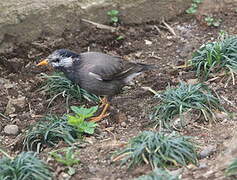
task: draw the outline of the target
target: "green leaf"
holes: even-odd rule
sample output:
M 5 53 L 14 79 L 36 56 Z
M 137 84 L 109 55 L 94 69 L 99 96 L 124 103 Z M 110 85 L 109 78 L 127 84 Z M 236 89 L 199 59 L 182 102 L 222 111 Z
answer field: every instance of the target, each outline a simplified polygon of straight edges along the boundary
M 82 121 L 83 123 L 83 119 L 79 117 L 75 116 L 68 115 L 67 118 L 68 116 L 68 124 L 72 125 L 76 125 L 81 123 Z
M 111 17 L 111 22 L 116 23 L 117 23 L 119 19 L 117 18 L 119 17 Z
M 193 14 L 197 12 L 197 9 L 192 7 L 188 8 L 186 11 L 186 13 L 191 14 Z
M 107 15 L 112 16 L 116 16 L 120 13 L 119 12 L 118 10 L 111 10 L 107 12 Z
M 73 112 L 84 120 L 85 119 L 93 116 L 96 111 L 98 110 L 98 106 L 94 106 L 90 108 L 79 107 L 75 106 L 72 106 L 70 107 Z
M 71 176 L 75 174 L 76 172 L 75 168 L 70 167 L 69 166 L 68 171 L 67 173 Z
M 121 36 L 121 35 L 117 37 L 116 40 L 123 40 L 124 38 L 124 36 Z
M 203 0 L 193 0 L 194 3 L 198 3 L 198 4 L 203 2 Z

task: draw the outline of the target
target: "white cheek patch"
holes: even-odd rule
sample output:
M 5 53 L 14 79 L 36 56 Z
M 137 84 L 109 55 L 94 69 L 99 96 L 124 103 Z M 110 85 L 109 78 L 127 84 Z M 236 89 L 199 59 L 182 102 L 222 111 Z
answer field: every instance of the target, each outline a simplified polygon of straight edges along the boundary
M 60 65 L 57 63 L 53 62 L 51 63 L 53 67 L 58 67 Z
M 73 62 L 73 61 L 72 57 L 70 57 L 62 59 L 59 63 L 59 66 L 66 67 L 67 68 L 72 66 Z

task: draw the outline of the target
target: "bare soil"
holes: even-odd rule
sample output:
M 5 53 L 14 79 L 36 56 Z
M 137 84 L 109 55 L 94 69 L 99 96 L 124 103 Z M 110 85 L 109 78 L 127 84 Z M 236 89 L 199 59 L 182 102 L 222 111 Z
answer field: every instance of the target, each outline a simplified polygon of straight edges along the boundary
M 15 143 L 24 131 L 31 125 L 40 120 L 40 116 L 43 116 L 49 113 L 58 114 L 63 114 L 67 112 L 63 97 L 58 98 L 49 109 L 47 107 L 48 103 L 46 95 L 37 91 L 41 85 L 43 80 L 39 78 L 40 73 L 44 72 L 49 74 L 53 71 L 51 70 L 34 66 L 40 59 L 45 57 L 55 49 L 64 48 L 70 49 L 77 52 L 96 51 L 122 56 L 126 60 L 159 65 L 160 69 L 149 72 L 136 79 L 135 84 L 125 89 L 123 93 L 113 98 L 111 103 L 112 105 L 110 117 L 102 121 L 95 135 L 86 137 L 87 144 L 79 150 L 81 163 L 75 166 L 76 174 L 70 179 L 101 179 L 106 180 L 121 179 L 131 179 L 147 173 L 151 170 L 148 166 L 127 170 L 126 166 L 120 166 L 118 162 L 112 162 L 112 156 L 114 152 L 120 148 L 133 137 L 139 134 L 141 131 L 151 129 L 149 116 L 158 102 L 154 97 L 152 93 L 144 90 L 140 87 L 150 87 L 157 91 L 165 90 L 168 85 L 176 85 L 181 81 L 187 81 L 190 79 L 195 79 L 195 74 L 189 70 L 183 69 L 175 69 L 174 67 L 182 64 L 191 57 L 193 51 L 198 48 L 204 43 L 217 39 L 220 30 L 224 30 L 231 34 L 237 34 L 237 12 L 233 9 L 229 8 L 213 15 L 222 20 L 220 27 L 210 27 L 199 17 L 184 14 L 168 22 L 178 36 L 172 35 L 162 24 L 154 22 L 140 25 L 121 26 L 119 31 L 114 33 L 105 30 L 101 30 L 89 25 L 86 29 L 80 29 L 76 32 L 66 31 L 61 38 L 52 39 L 46 34 L 36 41 L 28 44 L 17 44 L 5 54 L 1 54 L 7 61 L 0 64 L 0 111 L 3 115 L 10 98 L 25 97 L 26 101 L 24 105 L 16 108 L 15 112 L 5 117 L 0 116 L 0 145 L 9 153 L 13 155 L 21 151 L 21 144 Z M 206 158 L 200 160 L 200 163 L 205 164 L 205 167 L 195 167 L 191 166 L 187 169 L 183 169 L 183 179 L 225 179 L 223 173 L 209 175 L 208 173 L 212 168 L 216 158 L 223 150 L 223 143 L 232 137 L 237 126 L 235 118 L 221 119 L 217 123 L 209 124 L 194 123 L 190 125 L 180 133 L 186 135 L 193 136 L 200 146 L 200 151 L 211 145 L 217 146 L 215 152 Z M 231 81 L 225 88 L 226 79 L 219 78 L 210 82 L 210 87 L 218 93 L 223 99 L 223 103 L 228 111 L 236 113 L 237 93 L 235 89 L 237 85 L 232 85 Z M 53 167 L 55 174 L 55 179 L 66 179 L 67 177 L 65 168 L 51 160 L 48 162 Z M 15 124 L 19 126 L 21 133 L 17 136 L 8 136 L 4 134 L 3 127 L 8 124 Z M 41 153 L 46 157 L 48 151 L 53 149 L 46 149 Z M 123 40 L 115 40 L 119 36 L 124 36 Z M 71 104 L 81 104 L 81 102 L 72 101 Z M 65 145 L 60 143 L 55 149 Z M 113 113 L 116 109 L 120 113 Z

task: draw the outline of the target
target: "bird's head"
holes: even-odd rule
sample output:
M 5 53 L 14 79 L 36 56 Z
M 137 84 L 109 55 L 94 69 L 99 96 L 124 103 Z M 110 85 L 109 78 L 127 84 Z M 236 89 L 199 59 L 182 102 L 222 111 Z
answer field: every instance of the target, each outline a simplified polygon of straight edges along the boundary
M 66 69 L 72 67 L 73 64 L 75 60 L 79 59 L 80 55 L 77 54 L 71 51 L 64 49 L 58 49 L 60 50 L 56 50 L 45 59 L 43 60 L 39 63 L 38 62 L 37 66 L 49 65 L 48 64 L 57 69 Z

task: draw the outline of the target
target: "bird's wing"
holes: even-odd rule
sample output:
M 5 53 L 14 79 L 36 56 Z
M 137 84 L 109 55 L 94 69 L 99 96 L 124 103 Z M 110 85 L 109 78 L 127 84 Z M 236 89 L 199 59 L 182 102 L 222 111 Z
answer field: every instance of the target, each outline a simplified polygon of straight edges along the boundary
M 123 60 L 119 57 L 111 56 L 101 53 L 92 52 L 88 53 L 82 53 L 81 56 L 82 60 L 87 62 L 87 64 L 91 64 L 91 67 L 89 71 L 89 75 L 99 80 L 109 81 L 112 80 L 118 80 L 123 79 L 135 73 L 142 71 L 142 67 L 140 67 L 141 65 L 133 63 Z

